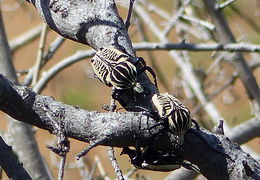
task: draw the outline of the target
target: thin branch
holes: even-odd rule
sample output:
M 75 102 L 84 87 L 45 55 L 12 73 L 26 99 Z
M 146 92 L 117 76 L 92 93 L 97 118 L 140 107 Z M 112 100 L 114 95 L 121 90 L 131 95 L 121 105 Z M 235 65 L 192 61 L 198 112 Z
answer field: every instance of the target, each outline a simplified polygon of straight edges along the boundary
M 130 26 L 131 18 L 131 17 L 133 9 L 133 7 L 135 0 L 128 0 L 130 1 L 129 4 L 128 13 L 127 18 L 125 24 L 125 25 L 127 32 Z
M 61 156 L 60 159 L 60 163 L 58 176 L 58 180 L 63 180 L 64 175 L 64 171 L 66 160 L 66 154 L 65 156 Z
M 197 18 L 192 16 L 184 15 L 179 16 L 183 19 L 199 25 L 206 28 L 207 29 L 211 31 L 213 31 L 215 28 L 216 27 L 212 24 L 208 22 Z
M 32 85 L 33 85 L 37 82 L 39 74 L 40 68 L 42 63 L 41 62 L 43 58 L 43 54 L 46 40 L 47 30 L 48 26 L 44 23 L 42 24 L 42 28 L 39 44 L 38 51 L 36 60 L 35 64 L 33 68 L 33 74 Z
M 236 1 L 237 0 L 227 0 L 224 2 L 216 5 L 216 9 L 222 9 L 228 6 Z
M 55 75 L 65 68 L 70 66 L 72 64 L 88 57 L 90 57 L 94 55 L 95 51 L 94 50 L 90 50 L 88 51 L 79 51 L 77 52 L 73 55 L 66 58 L 55 65 L 47 71 L 41 79 L 35 84 L 34 89 L 36 92 L 40 92 Z
M 22 47 L 38 37 L 40 35 L 42 27 L 42 25 L 37 25 L 37 26 L 32 28 L 24 33 L 15 38 L 10 40 L 9 43 L 10 48 L 12 52 L 13 52 L 19 48 Z
M 49 49 L 44 53 L 40 68 L 42 68 L 48 61 L 49 60 L 51 59 L 56 52 L 61 46 L 65 40 L 65 38 L 64 38 L 59 35 L 58 35 L 56 39 L 51 43 Z M 30 85 L 33 77 L 33 69 L 32 67 L 29 71 L 29 72 L 25 78 L 22 84 L 28 86 Z
M 108 150 L 108 156 L 111 163 L 117 176 L 117 179 L 120 180 L 124 180 L 125 178 L 123 176 L 122 170 L 120 169 L 115 157 L 114 151 L 113 147 L 109 147 Z
M 43 60 L 41 65 L 43 66 L 44 65 L 48 62 L 49 59 L 51 59 L 58 49 L 59 49 L 66 39 L 65 38 L 60 36 L 59 34 L 54 41 L 50 44 L 49 49 L 45 52 L 43 56 Z
M 230 132 L 225 133 L 232 141 L 238 143 L 238 144 L 242 144 L 247 142 L 252 139 L 260 136 L 260 120 L 256 118 L 252 118 L 252 119 L 245 121 L 245 122 L 238 125 L 233 128 L 232 128 Z
M 142 1 L 141 1 L 144 6 L 148 8 L 149 12 L 152 12 L 167 20 L 171 19 L 171 15 L 163 9 L 159 7 L 153 3 L 149 2 L 151 1 L 144 0 Z
M 106 174 L 101 161 L 99 157 L 97 156 L 95 156 L 95 162 L 97 165 L 97 167 L 100 173 L 102 178 L 104 178 L 104 180 L 111 180 Z
M 30 175 L 27 173 L 22 164 L 22 163 L 19 162 L 16 155 L 12 150 L 12 148 L 5 143 L 1 136 L 0 137 L 0 155 L 1 153 L 0 160 L 0 165 L 3 169 L 8 177 L 10 179 L 19 180 L 19 179 L 23 180 L 27 180 L 31 179 Z
M 171 30 L 173 28 L 180 18 L 184 13 L 187 6 L 189 6 L 189 5 L 191 2 L 191 0 L 184 0 L 182 5 L 174 15 L 172 19 L 171 17 L 171 20 L 169 21 L 171 21 L 169 25 L 165 27 L 165 28 L 162 32 L 163 35 L 164 33 L 164 36 L 167 36 Z
M 135 50 L 180 50 L 199 51 L 230 51 L 253 52 L 260 52 L 260 45 L 254 44 L 235 43 L 229 44 L 215 44 L 207 43 L 203 44 L 185 43 L 177 43 L 179 44 L 171 43 L 165 43 L 147 42 L 143 42 L 141 43 L 137 43 L 133 44 Z

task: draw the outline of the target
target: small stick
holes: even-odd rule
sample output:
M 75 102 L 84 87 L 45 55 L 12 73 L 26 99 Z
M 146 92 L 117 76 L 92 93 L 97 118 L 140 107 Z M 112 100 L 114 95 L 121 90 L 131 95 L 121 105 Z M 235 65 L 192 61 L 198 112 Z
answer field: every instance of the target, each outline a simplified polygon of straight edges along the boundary
M 43 23 L 42 28 L 40 40 L 39 45 L 36 61 L 35 66 L 34 64 L 34 69 L 33 76 L 32 85 L 35 85 L 38 79 L 40 68 L 44 50 L 44 48 L 46 40 L 47 28 L 48 28 L 47 24 Z
M 64 176 L 64 169 L 66 161 L 66 154 L 64 155 L 62 155 L 60 160 L 59 171 L 58 176 L 58 180 L 62 180 Z
M 133 8 L 133 3 L 134 5 L 135 0 L 130 0 L 130 2 L 128 12 L 127 19 L 125 23 L 126 30 L 128 31 L 130 24 L 131 17 Z
M 116 160 L 116 157 L 115 156 L 113 147 L 108 147 L 108 157 L 111 163 L 112 167 L 113 167 L 118 179 L 119 180 L 124 180 L 123 174 Z M 116 108 L 115 101 L 114 97 L 113 99 L 113 93 L 114 95 L 116 90 L 113 86 L 112 91 L 112 92 L 110 104 L 109 112 L 114 112 Z

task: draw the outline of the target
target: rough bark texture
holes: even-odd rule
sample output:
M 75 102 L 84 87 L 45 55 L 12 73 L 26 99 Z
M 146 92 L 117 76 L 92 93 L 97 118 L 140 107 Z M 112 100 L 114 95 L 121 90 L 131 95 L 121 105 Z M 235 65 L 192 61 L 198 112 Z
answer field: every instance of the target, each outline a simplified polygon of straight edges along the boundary
M 85 142 L 96 141 L 106 137 L 106 140 L 101 143 L 101 145 L 120 147 L 134 146 L 138 139 L 141 146 L 145 146 L 149 144 L 152 136 L 159 131 L 163 127 L 159 126 L 150 130 L 145 129 L 156 124 L 156 121 L 146 116 L 140 112 L 112 113 L 101 113 L 94 111 L 86 111 L 74 106 L 70 106 L 56 101 L 51 97 L 37 95 L 30 88 L 12 85 L 5 77 L 0 76 L 0 105 L 0 109 L 19 121 L 22 121 L 46 130 L 52 133 L 57 133 L 56 124 L 61 124 L 64 128 L 66 136 Z M 175 150 L 174 145 L 166 131 L 156 138 L 151 145 L 154 149 L 168 151 L 172 151 L 187 160 L 198 166 L 202 174 L 209 179 L 255 179 L 260 178 L 260 166 L 258 162 L 253 159 L 250 155 L 242 151 L 240 147 L 222 135 L 215 135 L 201 128 L 193 127 L 186 135 L 184 145 L 181 150 Z

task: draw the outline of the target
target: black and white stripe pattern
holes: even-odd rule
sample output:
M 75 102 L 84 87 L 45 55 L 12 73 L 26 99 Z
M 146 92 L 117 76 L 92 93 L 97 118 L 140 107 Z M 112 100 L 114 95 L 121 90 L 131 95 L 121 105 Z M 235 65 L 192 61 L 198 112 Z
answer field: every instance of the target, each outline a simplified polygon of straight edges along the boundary
M 137 81 L 137 72 L 136 68 L 131 62 L 127 61 L 120 63 L 114 67 L 110 75 L 110 81 L 111 83 L 115 88 L 120 90 L 132 88 L 136 91 L 138 92 L 142 92 L 143 90 L 141 86 Z
M 161 119 L 166 119 L 169 124 L 169 130 L 174 134 L 178 136 L 178 140 L 179 144 L 183 144 L 183 136 L 185 132 L 189 129 L 191 125 L 191 121 L 190 112 L 188 108 L 181 103 L 178 99 L 171 95 L 167 93 L 163 93 L 165 94 L 156 94 L 152 97 L 152 101 L 157 110 L 159 115 Z
M 105 62 L 102 58 L 103 57 L 95 56 L 91 59 L 91 63 L 94 73 L 99 80 L 108 86 L 111 86 L 111 82 L 110 84 L 108 77 L 110 76 L 111 70 L 112 69 L 109 65 L 109 64 Z
M 115 49 L 105 48 L 101 48 L 95 55 L 91 60 L 91 63 L 95 74 L 100 81 L 104 83 L 108 86 L 112 86 L 116 88 L 114 89 L 121 90 L 128 89 L 132 88 L 139 93 L 143 92 L 143 89 L 141 85 L 137 81 L 137 70 L 135 66 L 131 61 L 131 57 Z
M 101 56 L 108 62 L 111 64 L 115 65 L 119 63 L 123 62 L 129 59 L 131 57 L 124 53 L 123 53 L 120 51 L 116 49 L 106 48 L 101 48 L 97 53 L 97 55 Z

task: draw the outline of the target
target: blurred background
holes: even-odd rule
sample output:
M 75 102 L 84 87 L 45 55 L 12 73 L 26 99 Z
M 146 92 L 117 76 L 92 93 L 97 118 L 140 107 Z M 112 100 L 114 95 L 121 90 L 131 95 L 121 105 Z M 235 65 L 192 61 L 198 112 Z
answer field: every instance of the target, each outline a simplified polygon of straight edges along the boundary
M 41 93 L 43 95 L 52 96 L 58 101 L 77 106 L 85 110 L 103 111 L 102 104 L 109 104 L 110 100 L 111 89 L 107 87 L 94 78 L 90 63 L 90 58 L 86 58 L 70 66 L 59 73 L 51 80 Z M 199 108 L 200 104 L 194 95 L 191 90 L 183 89 L 188 85 L 184 81 L 180 70 L 172 59 L 164 49 L 159 51 L 138 51 L 136 56 L 142 56 L 146 60 L 147 64 L 153 67 L 157 73 L 160 91 L 173 94 L 183 101 L 194 113 L 193 117 L 205 128 L 211 130 L 214 124 L 210 119 L 203 109 Z M 194 71 L 201 83 L 201 87 L 206 94 L 210 95 L 227 80 L 231 77 L 236 70 L 228 58 L 233 55 L 229 53 L 193 51 L 188 54 Z M 238 0 L 231 5 L 225 8 L 224 11 L 229 24 L 238 42 L 243 42 L 255 44 L 260 44 L 260 2 L 257 0 L 252 0 L 249 2 L 245 0 Z M 246 92 L 240 80 L 236 78 L 235 82 L 213 98 L 212 101 L 217 108 L 226 123 L 232 127 L 254 117 Z M 33 28 L 42 26 L 42 21 L 35 8 L 27 2 L 15 0 L 3 0 L 1 3 L 1 9 L 5 27 L 9 42 L 15 39 L 19 36 L 29 31 Z M 12 51 L 13 62 L 17 72 L 28 71 L 35 63 L 39 42 L 39 34 L 29 42 L 22 46 Z M 47 149 L 45 145 L 54 145 L 56 142 L 56 137 L 41 129 L 37 129 L 35 134 L 38 144 L 40 150 L 51 170 L 54 177 L 57 177 L 59 158 Z M 92 49 L 89 47 L 66 39 L 62 45 L 44 67 L 40 72 L 40 76 L 54 65 L 65 58 L 74 54 L 78 51 Z M 158 38 L 151 33 L 148 26 L 142 23 L 134 12 L 129 33 L 132 43 L 144 41 L 158 42 Z M 105 173 L 108 177 L 115 178 L 114 172 L 107 157 L 107 147 L 96 147 L 85 158 L 86 167 L 90 168 L 99 160 L 99 165 L 103 166 Z M 66 168 L 64 179 L 81 179 L 79 169 L 75 165 L 75 155 L 88 144 L 70 139 L 71 143 L 71 147 L 67 163 L 71 166 Z M 185 11 L 186 15 L 192 15 L 194 10 L 205 21 L 211 22 L 203 3 L 199 0 L 194 0 L 191 6 L 187 7 Z M 171 15 L 176 13 L 176 1 L 167 0 L 153 1 L 145 2 L 153 4 Z M 162 179 L 168 175 L 168 173 L 153 172 L 137 170 L 132 177 L 134 179 Z M 119 156 L 121 150 L 116 148 L 117 161 L 125 174 L 132 166 L 126 156 Z M 158 27 L 162 29 L 166 26 L 168 22 L 156 13 L 143 5 L 156 23 Z M 192 43 L 199 43 L 214 42 L 212 37 L 199 38 L 191 35 L 183 35 Z M 118 2 L 118 7 L 121 18 L 126 19 L 127 13 L 127 5 L 128 1 L 122 2 Z M 178 43 L 180 40 L 180 35 L 174 27 L 170 32 L 168 36 L 171 43 Z M 49 29 L 46 38 L 46 51 L 49 46 L 58 36 L 58 34 Z M 252 140 L 247 143 L 250 147 L 260 154 L 260 139 L 259 137 Z M 6 115 L 0 111 L 0 131 L 6 132 Z M 260 86 L 260 68 L 255 68 L 254 74 Z M 254 55 L 250 53 L 244 53 L 248 62 L 254 57 L 259 57 L 259 53 Z M 197 26 L 182 18 L 183 23 L 193 28 Z M 101 179 L 100 167 L 95 172 L 95 177 Z M 22 82 L 27 75 L 19 75 L 19 81 Z M 139 32 L 142 25 L 143 33 Z M 214 65 L 217 58 L 221 59 Z M 8 179 L 5 175 L 1 179 Z

